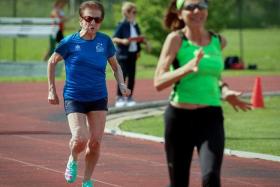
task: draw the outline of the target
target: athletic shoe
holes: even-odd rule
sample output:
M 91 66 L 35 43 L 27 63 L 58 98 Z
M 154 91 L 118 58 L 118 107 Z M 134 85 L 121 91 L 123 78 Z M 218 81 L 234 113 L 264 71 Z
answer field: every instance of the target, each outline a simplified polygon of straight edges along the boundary
M 128 97 L 127 100 L 126 106 L 134 106 L 136 103 L 133 99 L 132 97 Z
M 86 181 L 85 180 L 82 184 L 82 187 L 94 187 L 92 181 L 90 180 Z
M 124 107 L 126 103 L 126 99 L 123 97 L 119 96 L 116 101 L 115 106 L 116 107 Z
M 77 171 L 78 169 L 77 162 L 69 158 L 66 169 L 65 174 L 65 178 L 68 183 L 72 183 L 76 181 L 75 180 L 77 179 Z

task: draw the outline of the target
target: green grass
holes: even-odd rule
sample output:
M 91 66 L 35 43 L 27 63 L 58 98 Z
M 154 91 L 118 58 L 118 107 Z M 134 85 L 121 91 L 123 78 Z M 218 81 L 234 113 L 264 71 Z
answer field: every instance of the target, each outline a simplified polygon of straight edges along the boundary
M 47 80 L 47 78 L 45 77 L 0 77 L 0 82 L 10 82 L 8 83 L 17 82 L 46 82 Z
M 238 150 L 262 153 L 276 155 L 280 156 L 280 123 L 279 119 L 280 113 L 280 98 L 278 95 L 273 97 L 265 97 L 265 109 L 260 109 L 254 110 L 247 112 L 235 112 L 228 104 L 224 103 L 223 105 L 225 121 L 226 143 L 226 147 L 234 150 Z M 136 120 L 126 121 L 120 126 L 122 130 L 157 136 L 162 138 L 163 134 L 163 129 L 164 129 L 162 116 L 157 116 L 155 117 L 149 117 L 141 119 Z
M 16 51 L 15 49 L 16 56 L 16 60 L 19 61 L 23 62 L 34 61 L 42 61 L 45 53 L 46 53 L 47 49 L 48 49 L 49 41 L 47 38 L 43 39 L 33 38 L 17 38 L 16 40 L 15 38 Z M 0 38 L 0 60 L 3 61 L 13 61 L 13 46 L 14 40 L 11 38 Z
M 47 77 L 0 77 L 0 82 L 11 82 L 9 83 L 16 82 L 47 82 Z M 56 80 L 65 80 L 65 78 L 63 74 L 62 76 L 56 77 Z
M 274 71 L 279 73 L 280 71 L 279 58 L 280 60 L 280 39 L 279 35 L 280 33 L 280 29 L 246 29 L 241 33 L 243 33 L 244 53 L 244 60 L 246 64 L 257 64 L 259 69 L 263 71 Z M 224 51 L 224 56 L 240 55 L 239 48 L 239 30 L 225 30 L 222 34 L 227 40 L 228 44 Z
M 279 63 L 280 55 L 280 37 L 278 37 L 280 29 L 247 29 L 243 31 L 244 39 L 244 58 L 246 64 L 258 64 L 258 70 L 236 70 L 224 71 L 223 76 L 232 76 L 255 75 L 280 75 L 280 67 Z M 44 55 L 48 48 L 48 39 L 28 38 L 19 38 L 15 40 L 17 45 L 16 52 L 16 57 L 18 61 L 26 62 L 33 61 L 42 61 Z M 137 68 L 136 79 L 149 79 L 153 78 L 154 72 L 159 57 L 147 53 L 144 49 L 140 58 L 137 62 Z M 238 30 L 227 30 L 222 33 L 227 39 L 228 45 L 224 52 L 224 56 L 239 55 L 239 47 Z M 0 38 L 0 61 L 13 61 L 13 39 L 9 38 Z M 112 36 L 113 30 L 105 30 L 101 28 L 101 31 L 106 33 L 110 36 Z M 113 76 L 110 70 L 108 70 L 108 79 L 112 79 Z M 27 81 L 30 79 L 22 78 L 17 78 L 18 81 Z M 76 29 L 74 30 L 67 30 L 66 34 L 74 33 Z M 9 81 L 5 78 L 0 78 L 0 82 Z M 39 78 L 38 81 L 43 80 Z M 151 42 L 153 46 L 153 41 L 151 41 Z M 33 77 L 32 81 L 34 81 Z

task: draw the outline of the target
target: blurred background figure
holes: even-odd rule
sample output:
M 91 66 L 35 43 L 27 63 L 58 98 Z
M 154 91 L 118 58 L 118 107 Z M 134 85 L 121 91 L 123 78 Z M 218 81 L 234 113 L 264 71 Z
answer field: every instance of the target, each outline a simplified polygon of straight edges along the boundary
M 146 39 L 141 34 L 139 26 L 136 22 L 136 18 L 137 10 L 136 4 L 129 2 L 124 2 L 122 7 L 122 11 L 123 19 L 118 25 L 115 30 L 113 37 L 113 41 L 116 45 L 117 51 L 117 58 L 120 65 L 122 69 L 124 78 L 128 88 L 131 90 L 131 95 L 126 98 L 122 96 L 119 87 L 117 87 L 117 96 L 116 100 L 115 107 L 132 106 L 136 104 L 133 98 L 133 92 L 135 84 L 136 66 L 136 62 L 140 55 L 141 48 L 140 44 L 142 43 L 146 44 L 147 50 L 150 51 L 150 46 Z
M 53 7 L 51 11 L 50 16 L 51 18 L 55 18 L 59 19 L 59 24 L 58 22 L 59 29 L 56 35 L 56 37 L 55 39 L 51 39 L 50 43 L 50 47 L 46 53 L 44 57 L 44 61 L 48 60 L 48 59 L 50 56 L 54 51 L 54 50 L 56 43 L 59 43 L 64 37 L 64 30 L 65 22 L 67 19 L 65 16 L 64 10 L 63 10 L 65 6 L 68 2 L 68 0 L 56 0 L 53 5 Z

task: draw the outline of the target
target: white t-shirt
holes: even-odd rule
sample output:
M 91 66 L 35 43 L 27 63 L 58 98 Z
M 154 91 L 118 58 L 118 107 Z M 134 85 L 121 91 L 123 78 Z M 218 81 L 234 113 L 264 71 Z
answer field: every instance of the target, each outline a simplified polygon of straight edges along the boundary
M 134 23 L 130 23 L 130 37 L 137 37 L 138 35 L 136 30 L 135 25 Z M 137 50 L 137 42 L 134 41 L 130 43 L 128 51 L 131 52 L 136 52 Z

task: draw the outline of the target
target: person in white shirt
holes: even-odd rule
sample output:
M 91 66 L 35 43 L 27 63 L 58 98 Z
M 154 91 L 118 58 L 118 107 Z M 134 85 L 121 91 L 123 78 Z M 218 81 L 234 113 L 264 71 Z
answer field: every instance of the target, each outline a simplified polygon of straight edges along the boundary
M 125 2 L 122 7 L 122 11 L 123 19 L 118 25 L 115 30 L 113 37 L 113 41 L 116 45 L 117 51 L 117 58 L 120 65 L 122 69 L 124 78 L 128 88 L 131 90 L 131 95 L 126 98 L 122 96 L 119 88 L 117 88 L 117 96 L 116 100 L 115 107 L 132 106 L 136 104 L 133 98 L 133 92 L 135 83 L 136 67 L 136 62 L 140 54 L 141 48 L 140 44 L 142 43 L 146 44 L 147 49 L 150 50 L 150 46 L 146 39 L 142 35 L 139 27 L 135 20 L 137 12 L 136 4 L 129 2 Z

